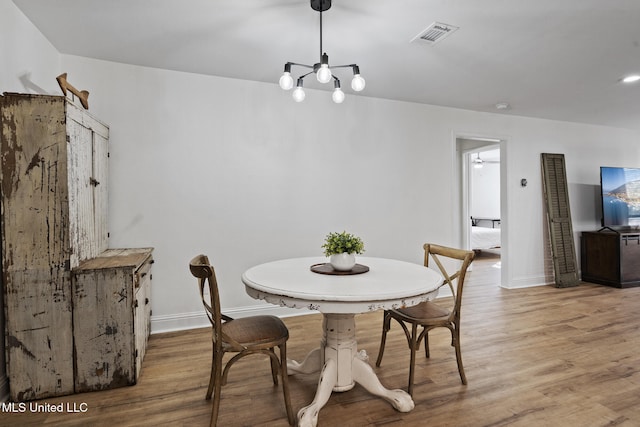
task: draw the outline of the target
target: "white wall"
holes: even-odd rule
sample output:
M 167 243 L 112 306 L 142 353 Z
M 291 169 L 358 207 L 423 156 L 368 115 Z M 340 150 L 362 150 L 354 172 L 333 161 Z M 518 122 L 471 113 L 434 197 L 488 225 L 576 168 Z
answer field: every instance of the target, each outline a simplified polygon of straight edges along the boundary
M 364 238 L 369 256 L 386 256 L 420 262 L 422 242 L 430 241 L 458 245 L 454 135 L 463 132 L 506 136 L 506 221 L 508 278 L 505 287 L 527 286 L 551 282 L 546 244 L 539 159 L 541 152 L 558 152 L 566 154 L 576 231 L 598 227 L 595 202 L 589 192 L 598 182 L 598 165 L 623 162 L 635 155 L 640 164 L 636 133 L 617 129 L 480 113 L 349 95 L 344 105 L 333 105 L 327 93 L 310 91 L 304 104 L 296 104 L 274 84 L 211 77 L 123 65 L 63 55 L 63 66 L 94 93 L 92 110 L 111 125 L 111 243 L 115 246 L 155 246 L 153 309 L 157 327 L 170 316 L 200 311 L 186 265 L 190 257 L 200 252 L 209 253 L 216 264 L 226 307 L 238 309 L 262 304 L 247 297 L 240 281 L 241 272 L 254 264 L 285 257 L 320 254 L 322 240 L 326 232 L 345 229 Z M 528 178 L 529 186 L 520 188 L 520 178 Z
M 33 25 L 10 0 L 0 0 L 0 92 L 46 93 L 59 90 L 56 78 L 60 73 L 60 55 L 51 44 Z
M 471 181 L 471 194 L 470 213 L 473 218 L 500 218 L 500 163 L 489 163 L 485 161 L 481 168 L 470 167 Z M 492 222 L 482 221 L 481 226 L 492 227 Z
M 504 139 L 502 173 L 505 184 L 502 230 L 506 237 L 504 264 L 508 265 L 504 287 L 527 286 L 552 282 L 546 244 L 540 168 L 540 152 L 565 153 L 576 242 L 579 231 L 599 228 L 597 204 L 594 195 L 600 165 L 640 166 L 639 133 L 611 128 L 482 113 L 349 95 L 343 105 L 332 104 L 329 93 L 309 90 L 305 102 L 297 105 L 276 83 L 279 71 L 274 69 L 274 84 L 269 84 L 159 70 L 62 55 L 60 69 L 54 58 L 51 64 L 36 63 L 35 57 L 51 55 L 50 46 L 30 46 L 25 55 L 19 36 L 8 57 L 3 55 L 2 91 L 25 91 L 17 75 L 30 71 L 37 85 L 52 87 L 60 70 L 68 72 L 70 82 L 77 88 L 90 90 L 90 111 L 110 125 L 110 243 L 112 247 L 155 246 L 152 303 L 154 332 L 203 324 L 194 280 L 186 267 L 191 257 L 201 252 L 208 253 L 216 266 L 224 305 L 232 314 L 274 308 L 247 297 L 239 275 L 251 265 L 285 257 L 320 255 L 322 240 L 327 232 L 346 230 L 357 234 L 365 240 L 368 256 L 383 256 L 421 263 L 421 246 L 426 240 L 456 246 L 460 240 L 454 142 L 457 135 L 491 135 Z M 16 12 L 11 2 L 0 0 L 0 11 Z M 0 39 L 13 35 L 13 30 L 0 26 Z M 520 188 L 520 178 L 528 178 L 529 186 Z
M 433 209 L 437 205 L 452 206 L 453 196 L 446 186 L 427 186 L 430 176 L 452 152 L 450 126 L 422 120 L 422 116 L 442 116 L 446 111 L 434 107 L 351 96 L 340 107 L 333 104 L 328 93 L 309 91 L 304 104 L 297 104 L 275 84 L 267 84 L 142 68 L 64 55 L 64 68 L 92 92 L 92 111 L 111 125 L 110 229 L 112 246 L 155 246 L 153 309 L 155 317 L 200 311 L 194 280 L 189 274 L 186 263 L 199 252 L 209 253 L 216 265 L 225 305 L 230 308 L 264 305 L 247 297 L 239 275 L 251 265 L 285 257 L 320 255 L 323 238 L 328 232 L 346 230 L 364 238 L 368 255 L 394 257 L 421 262 L 421 244 L 427 240 L 449 242 L 453 221 L 449 210 Z

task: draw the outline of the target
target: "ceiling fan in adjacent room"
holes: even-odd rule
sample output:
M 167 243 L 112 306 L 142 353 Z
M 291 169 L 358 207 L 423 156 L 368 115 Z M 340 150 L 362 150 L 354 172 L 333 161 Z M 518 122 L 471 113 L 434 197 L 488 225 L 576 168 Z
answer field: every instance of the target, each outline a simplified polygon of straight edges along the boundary
M 485 163 L 486 164 L 499 164 L 500 162 L 499 160 L 489 159 L 482 159 L 480 156 L 480 152 L 476 152 L 474 157 L 472 158 L 471 162 L 474 168 L 478 169 L 483 167 Z

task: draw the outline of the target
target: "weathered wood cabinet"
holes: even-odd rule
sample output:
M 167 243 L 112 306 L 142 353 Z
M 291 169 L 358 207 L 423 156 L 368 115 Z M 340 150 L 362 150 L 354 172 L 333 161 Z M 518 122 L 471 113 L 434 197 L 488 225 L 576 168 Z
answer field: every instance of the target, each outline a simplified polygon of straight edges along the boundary
M 140 373 L 141 364 L 150 330 L 150 298 L 152 249 L 148 248 L 139 249 L 109 249 L 99 256 L 82 262 L 78 268 L 73 271 L 72 280 L 73 319 L 75 362 L 75 391 L 80 392 L 97 390 L 135 384 Z
M 108 249 L 107 214 L 108 127 L 63 96 L 32 95 L 5 93 L 0 99 L 0 173 L 2 277 L 5 311 L 5 353 L 11 400 L 22 401 L 72 393 L 76 391 L 74 371 L 75 317 L 83 318 L 88 323 L 98 323 L 99 312 L 86 313 L 81 307 L 74 307 L 72 288 L 72 273 L 83 261 L 98 257 Z

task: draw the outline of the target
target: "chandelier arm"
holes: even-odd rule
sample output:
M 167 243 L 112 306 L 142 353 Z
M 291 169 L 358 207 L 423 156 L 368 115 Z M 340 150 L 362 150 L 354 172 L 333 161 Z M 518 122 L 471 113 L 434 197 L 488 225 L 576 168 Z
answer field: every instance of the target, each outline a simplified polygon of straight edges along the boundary
M 331 67 L 332 69 L 339 68 L 350 68 L 357 67 L 357 64 L 349 64 L 345 65 L 332 65 Z
M 298 79 L 303 79 L 310 74 L 312 74 L 315 72 L 311 71 L 307 73 L 298 77 Z
M 290 62 L 286 63 L 289 64 L 303 67 L 307 68 L 314 69 L 314 66 L 305 64 Z

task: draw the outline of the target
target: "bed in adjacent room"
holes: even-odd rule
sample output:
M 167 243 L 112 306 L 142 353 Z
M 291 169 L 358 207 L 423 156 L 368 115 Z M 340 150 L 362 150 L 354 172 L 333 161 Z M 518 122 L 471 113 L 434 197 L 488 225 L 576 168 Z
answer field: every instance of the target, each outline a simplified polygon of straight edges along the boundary
M 500 232 L 500 228 L 492 228 L 477 226 L 471 226 L 471 247 L 473 250 L 477 250 L 499 248 L 501 244 Z

